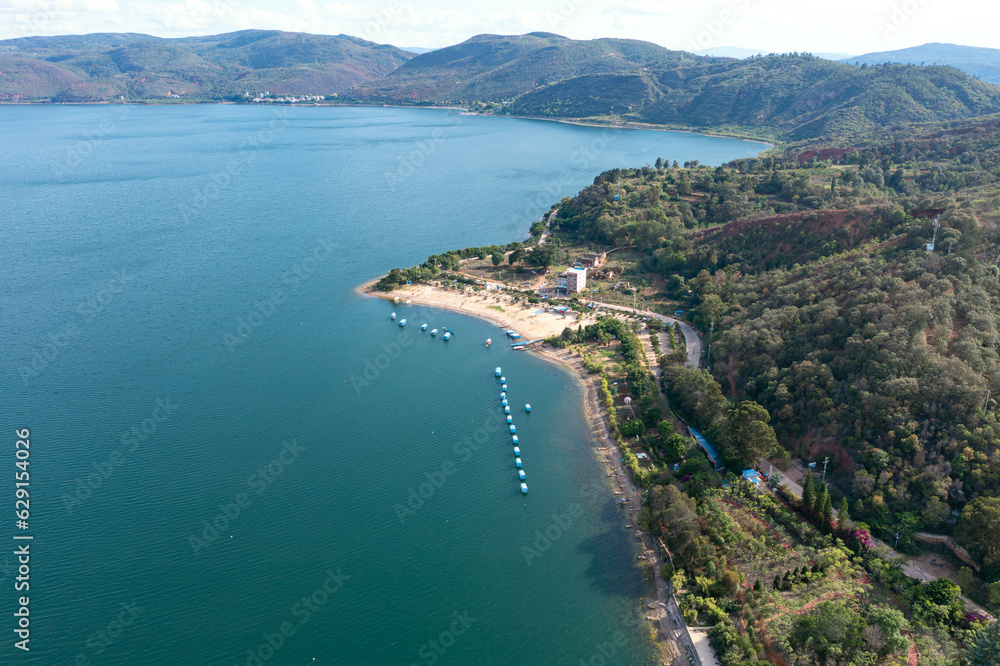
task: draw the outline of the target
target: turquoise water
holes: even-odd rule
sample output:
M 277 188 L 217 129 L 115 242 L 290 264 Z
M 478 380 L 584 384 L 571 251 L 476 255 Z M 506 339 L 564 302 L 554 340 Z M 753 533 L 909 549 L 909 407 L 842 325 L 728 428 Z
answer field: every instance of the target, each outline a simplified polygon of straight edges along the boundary
M 438 109 L 208 107 L 86 107 L 0 108 L 0 225 L 5 253 L 0 269 L 4 372 L 0 378 L 9 473 L 0 489 L 13 505 L 14 429 L 31 428 L 31 517 L 31 653 L 13 647 L 13 547 L 0 550 L 0 663 L 58 664 L 577 664 L 614 647 L 613 663 L 653 664 L 652 647 L 636 625 L 645 588 L 632 545 L 589 439 L 577 385 L 564 371 L 496 343 L 487 351 L 481 341 L 499 334 L 493 325 L 451 313 L 398 306 L 405 330 L 389 322 L 390 303 L 357 296 L 354 286 L 395 266 L 411 265 L 445 249 L 517 240 L 552 202 L 579 190 L 604 168 L 651 163 L 658 157 L 714 164 L 760 151 L 760 144 L 686 134 L 606 130 L 543 122 L 464 116 Z M 500 416 L 497 364 L 508 378 L 530 494 L 520 495 L 507 428 L 492 421 Z M 419 332 L 422 322 L 456 331 L 448 343 Z

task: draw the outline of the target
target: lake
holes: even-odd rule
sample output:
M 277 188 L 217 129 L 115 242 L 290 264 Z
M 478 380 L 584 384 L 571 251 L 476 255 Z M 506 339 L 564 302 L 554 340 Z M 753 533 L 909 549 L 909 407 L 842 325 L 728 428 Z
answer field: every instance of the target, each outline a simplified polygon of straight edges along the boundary
M 0 229 L 6 256 L 2 264 L 3 420 L 10 471 L 2 489 L 13 505 L 15 429 L 30 428 L 30 526 L 21 532 L 10 515 L 9 534 L 31 535 L 31 652 L 13 648 L 14 546 L 0 556 L 0 616 L 6 617 L 0 661 L 39 664 L 578 664 L 613 649 L 612 663 L 655 664 L 641 604 L 647 589 L 633 545 L 594 449 L 576 381 L 563 370 L 501 345 L 483 348 L 495 325 L 451 313 L 399 305 L 407 329 L 389 322 L 390 303 L 357 295 L 358 283 L 449 249 L 521 240 L 542 213 L 610 167 L 651 165 L 657 157 L 715 165 L 764 150 L 763 144 L 693 134 L 606 129 L 540 121 L 470 116 L 439 109 L 115 105 L 0 108 Z M 503 365 L 512 405 L 531 402 L 531 415 L 514 410 L 530 494 L 521 495 L 493 368 Z M 424 323 L 456 331 L 448 343 L 417 330 Z

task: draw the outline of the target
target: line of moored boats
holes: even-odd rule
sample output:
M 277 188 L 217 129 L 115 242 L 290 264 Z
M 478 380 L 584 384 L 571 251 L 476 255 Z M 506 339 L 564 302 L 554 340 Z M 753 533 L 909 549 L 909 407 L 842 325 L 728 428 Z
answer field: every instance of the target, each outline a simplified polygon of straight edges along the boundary
M 447 327 L 443 327 L 444 334 L 442 338 L 446 341 L 450 340 L 453 334 Z M 436 327 L 429 332 L 432 337 L 437 337 L 439 331 Z M 408 321 L 404 318 L 397 323 L 401 327 L 405 327 Z M 397 314 L 393 311 L 389 317 L 390 321 L 396 321 Z M 420 326 L 420 331 L 427 331 L 428 325 L 429 324 L 425 323 Z
M 501 381 L 501 407 L 503 408 L 514 448 L 515 460 L 515 464 L 520 482 L 520 489 L 523 495 L 529 491 L 525 482 L 526 476 L 522 467 L 521 452 L 519 446 L 519 441 L 510 411 L 510 408 L 507 396 L 508 387 L 500 366 L 495 367 L 495 377 Z M 527 402 L 525 405 L 525 413 L 531 413 L 531 407 Z

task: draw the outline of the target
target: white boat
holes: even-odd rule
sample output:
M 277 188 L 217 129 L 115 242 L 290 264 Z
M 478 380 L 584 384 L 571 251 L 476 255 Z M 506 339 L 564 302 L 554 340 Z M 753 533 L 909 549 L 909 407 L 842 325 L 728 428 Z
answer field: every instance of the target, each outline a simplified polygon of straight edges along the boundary
M 509 431 L 511 435 L 516 434 L 516 426 L 512 424 L 510 425 L 509 426 Z
M 510 407 L 508 406 L 504 406 L 504 413 L 507 415 L 511 414 L 510 413 Z
M 521 452 L 518 446 L 515 446 L 514 448 L 514 452 L 516 457 L 519 457 Z
M 501 375 L 501 367 L 499 366 L 498 365 L 495 369 L 495 377 L 500 377 Z
M 522 466 L 522 462 L 520 458 L 521 457 L 516 457 L 515 460 L 515 464 L 516 468 L 521 468 Z
M 526 478 L 526 476 L 523 470 L 519 470 L 518 473 L 520 480 L 524 481 Z
M 508 415 L 507 416 L 506 418 L 507 424 L 512 424 L 512 416 Z
M 430 333 L 431 335 L 432 336 L 436 336 L 438 332 L 438 329 L 434 328 L 436 329 L 432 329 Z
M 446 341 L 450 339 L 452 334 L 450 331 L 448 331 L 444 334 L 443 339 Z
M 399 327 L 403 327 L 406 325 L 407 321 L 404 317 L 399 323 Z
M 531 409 L 531 408 L 530 404 L 525 403 L 525 409 L 526 413 L 530 413 Z
M 421 331 L 426 331 L 428 324 L 424 323 L 420 328 Z
M 486 341 L 485 345 L 486 347 L 490 347 L 492 343 L 492 339 L 490 338 L 489 337 Z
M 392 312 L 390 316 L 390 320 L 395 320 L 396 318 L 396 313 L 394 312 Z
M 503 384 L 502 387 L 502 391 L 505 392 L 506 392 L 508 388 L 506 384 Z
M 528 490 L 526 483 L 522 482 L 520 485 L 520 487 L 522 494 L 527 494 Z

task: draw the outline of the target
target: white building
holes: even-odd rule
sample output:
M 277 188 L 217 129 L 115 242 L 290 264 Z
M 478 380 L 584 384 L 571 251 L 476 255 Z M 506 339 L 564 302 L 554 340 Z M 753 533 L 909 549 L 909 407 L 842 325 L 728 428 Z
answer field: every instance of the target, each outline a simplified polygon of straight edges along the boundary
M 586 268 L 569 268 L 557 277 L 557 291 L 563 293 L 579 293 L 586 287 Z

